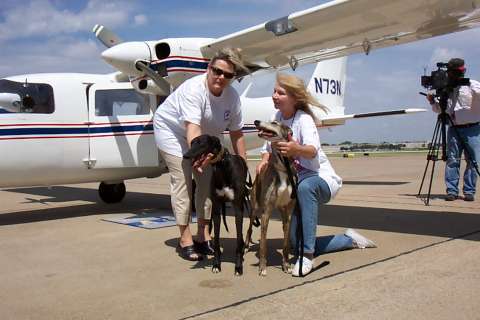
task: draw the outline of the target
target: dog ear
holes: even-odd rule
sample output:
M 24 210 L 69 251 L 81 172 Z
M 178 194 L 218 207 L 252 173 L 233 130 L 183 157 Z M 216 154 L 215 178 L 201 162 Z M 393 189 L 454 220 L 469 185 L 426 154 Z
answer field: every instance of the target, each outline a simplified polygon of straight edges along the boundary
M 219 138 L 215 136 L 209 136 L 210 140 L 210 145 L 212 153 L 217 154 L 221 151 L 222 147 L 222 145 Z
M 183 155 L 183 158 L 188 159 L 193 159 L 204 153 L 205 145 L 208 145 L 208 141 L 207 143 L 204 142 L 206 138 L 204 134 L 194 138 L 191 142 L 191 146 L 189 150 Z
M 183 156 L 184 159 L 192 159 L 194 156 L 194 152 L 192 148 L 188 150 Z

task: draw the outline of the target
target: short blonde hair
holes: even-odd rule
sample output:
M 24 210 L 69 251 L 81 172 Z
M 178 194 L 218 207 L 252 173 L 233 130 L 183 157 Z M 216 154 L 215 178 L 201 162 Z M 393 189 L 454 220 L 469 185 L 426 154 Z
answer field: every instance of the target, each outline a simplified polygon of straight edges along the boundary
M 328 108 L 317 101 L 308 91 L 303 80 L 296 76 L 288 74 L 282 73 L 277 73 L 276 80 L 277 84 L 281 87 L 286 90 L 287 93 L 293 97 L 296 101 L 295 109 L 301 110 L 312 116 L 313 120 L 317 123 L 319 122 L 312 110 L 310 106 L 314 106 L 319 108 L 326 112 L 328 111 Z
M 223 48 L 216 52 L 210 61 L 210 65 L 212 65 L 218 60 L 223 60 L 233 65 L 235 74 L 237 75 L 244 75 L 250 73 L 249 69 L 247 68 L 242 59 L 241 50 L 237 48 Z

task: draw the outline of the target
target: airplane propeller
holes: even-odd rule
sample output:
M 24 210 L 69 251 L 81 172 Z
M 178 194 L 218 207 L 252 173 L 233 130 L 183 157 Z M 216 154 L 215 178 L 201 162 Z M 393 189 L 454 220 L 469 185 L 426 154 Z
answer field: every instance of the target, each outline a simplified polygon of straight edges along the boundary
M 150 62 L 151 58 L 150 54 L 150 50 L 144 42 L 130 42 L 122 43 L 122 40 L 114 33 L 103 25 L 95 24 L 93 31 L 98 40 L 104 44 L 108 49 L 102 53 L 102 57 L 122 72 L 126 74 L 136 89 L 142 92 L 148 92 L 162 95 L 166 95 L 170 94 L 171 86 L 169 82 L 163 77 L 168 75 L 165 67 L 157 71 L 151 68 Z M 136 59 L 132 66 L 131 55 L 140 55 L 144 54 L 144 59 Z M 143 73 L 140 76 L 148 76 L 151 80 L 139 79 L 139 72 Z
M 92 30 L 95 34 L 96 38 L 101 42 L 108 48 L 109 48 L 118 44 L 122 42 L 122 40 L 114 33 L 103 25 L 96 24 Z

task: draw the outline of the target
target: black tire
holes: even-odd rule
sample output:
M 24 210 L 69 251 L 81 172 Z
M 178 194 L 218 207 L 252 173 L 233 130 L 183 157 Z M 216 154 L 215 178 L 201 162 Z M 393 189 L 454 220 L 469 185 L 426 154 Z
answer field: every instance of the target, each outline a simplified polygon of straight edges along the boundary
M 121 201 L 122 201 L 125 196 L 126 192 L 126 188 L 124 183 L 123 182 L 118 184 L 107 184 L 103 182 L 101 182 L 99 186 L 99 195 L 102 200 L 106 203 L 117 203 Z

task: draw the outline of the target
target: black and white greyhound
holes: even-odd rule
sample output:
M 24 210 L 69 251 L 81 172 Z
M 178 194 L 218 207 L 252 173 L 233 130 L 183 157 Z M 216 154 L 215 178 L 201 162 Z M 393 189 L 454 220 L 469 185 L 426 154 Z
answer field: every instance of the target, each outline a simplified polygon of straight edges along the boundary
M 224 222 L 226 227 L 225 216 L 225 203 L 229 201 L 232 203 L 235 214 L 236 233 L 237 241 L 235 265 L 235 275 L 243 275 L 243 267 L 244 243 L 242 230 L 243 226 L 243 213 L 245 208 L 248 191 L 246 187 L 246 183 L 248 172 L 247 164 L 243 158 L 238 155 L 230 154 L 228 150 L 222 146 L 218 137 L 207 135 L 200 135 L 192 140 L 191 147 L 183 157 L 190 160 L 194 163 L 209 154 L 213 155 L 210 162 L 212 169 L 211 191 L 212 209 L 212 217 L 214 233 L 214 258 L 212 268 L 212 273 L 217 273 L 221 271 L 220 232 L 221 209 L 223 212 Z

